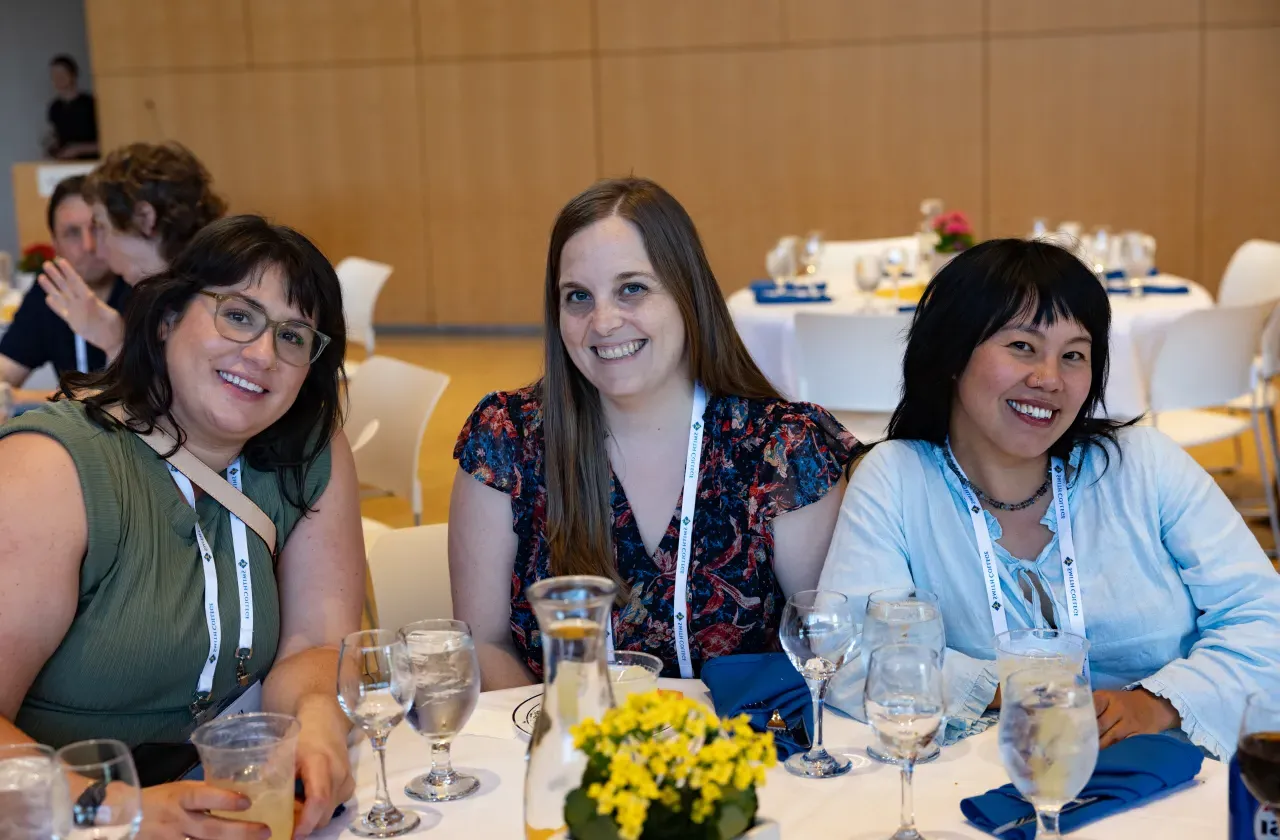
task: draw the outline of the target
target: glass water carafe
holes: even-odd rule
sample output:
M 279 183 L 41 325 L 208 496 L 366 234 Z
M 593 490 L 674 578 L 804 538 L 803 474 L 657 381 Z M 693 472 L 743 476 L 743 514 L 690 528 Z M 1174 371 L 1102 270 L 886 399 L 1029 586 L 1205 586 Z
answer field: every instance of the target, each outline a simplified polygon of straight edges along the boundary
M 528 596 L 538 621 L 543 646 L 544 686 L 540 712 L 535 723 L 528 751 L 524 797 L 525 840 L 559 840 L 567 835 L 563 808 L 568 794 L 579 786 L 586 764 L 585 755 L 574 747 L 570 728 L 585 718 L 599 719 L 614 703 L 608 676 L 605 625 L 609 621 L 617 586 L 607 578 L 588 576 L 558 576 L 540 581 L 529 588 Z

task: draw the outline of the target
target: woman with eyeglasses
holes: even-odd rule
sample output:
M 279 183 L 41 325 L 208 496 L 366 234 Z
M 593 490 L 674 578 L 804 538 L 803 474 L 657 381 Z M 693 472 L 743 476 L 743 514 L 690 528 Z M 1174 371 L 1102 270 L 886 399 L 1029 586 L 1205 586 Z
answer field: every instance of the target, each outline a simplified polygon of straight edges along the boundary
M 850 481 L 821 580 L 822 588 L 837 589 L 862 602 L 874 590 L 913 585 L 937 594 L 945 625 L 949 740 L 988 727 L 1000 702 L 992 637 L 1004 629 L 1053 627 L 1085 637 L 1102 747 L 1134 734 L 1180 729 L 1196 744 L 1221 758 L 1232 754 L 1245 698 L 1253 692 L 1280 694 L 1280 579 L 1238 513 L 1208 474 L 1172 440 L 1153 428 L 1104 419 L 1102 399 L 1107 375 L 1110 308 L 1106 292 L 1088 268 L 1055 244 L 995 239 L 962 253 L 932 280 L 914 316 L 903 362 L 903 394 L 884 441 L 862 457 Z M 861 674 L 854 668 L 833 691 L 836 707 L 860 716 Z
M 353 790 L 345 738 L 348 726 L 332 691 L 339 641 L 360 626 L 364 562 L 353 458 L 341 428 L 340 370 L 345 348 L 343 310 L 337 277 L 325 256 L 300 233 L 253 216 L 235 216 L 208 225 L 169 268 L 138 286 L 125 314 L 125 345 L 116 360 L 99 375 L 67 375 L 61 398 L 0 427 L 0 699 L 0 743 L 41 742 L 55 747 L 86 738 L 115 738 L 130 744 L 182 741 L 241 688 L 261 681 L 263 709 L 294 714 L 302 724 L 296 766 L 307 797 L 296 826 L 303 836 L 323 824 Z M 259 840 L 262 826 L 218 819 L 205 812 L 248 807 L 240 796 L 195 781 L 145 788 L 142 838 Z M 270 520 L 234 516 L 219 500 L 203 467 L 224 477 Z M 140 436 L 157 429 L 180 442 L 198 464 L 173 465 Z
M 95 250 L 110 270 L 131 286 L 165 270 L 200 229 L 224 214 L 227 205 L 213 189 L 211 174 L 189 149 L 175 141 L 159 144 L 133 143 L 111 151 L 84 180 L 83 195 L 92 208 Z M 89 288 L 68 260 L 58 258 L 45 264 L 38 280 L 50 309 L 65 321 L 75 333 L 114 359 L 124 341 L 124 320 Z

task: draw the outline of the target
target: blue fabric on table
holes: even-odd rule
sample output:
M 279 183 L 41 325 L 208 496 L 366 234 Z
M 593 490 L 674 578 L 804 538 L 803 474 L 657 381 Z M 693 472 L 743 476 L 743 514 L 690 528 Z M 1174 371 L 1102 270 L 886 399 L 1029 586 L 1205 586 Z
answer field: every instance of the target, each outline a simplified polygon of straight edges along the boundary
M 1143 292 L 1147 294 L 1189 294 L 1191 287 L 1184 285 L 1160 285 L 1144 284 L 1142 287 Z M 1125 287 L 1121 288 L 1114 288 L 1108 289 L 1108 294 L 1114 294 L 1127 295 L 1132 294 L 1132 289 Z
M 749 286 L 750 290 L 754 293 L 761 290 L 774 288 L 776 284 L 772 279 L 758 279 L 750 282 Z
M 1165 734 L 1133 736 L 1101 751 L 1093 775 L 1077 799 L 1100 798 L 1096 801 L 1073 809 L 1070 804 L 1061 816 L 1060 828 L 1065 833 L 1141 802 L 1192 780 L 1199 772 L 1203 759 L 1203 751 L 1185 740 Z M 961 800 L 962 814 L 977 827 L 989 833 L 999 827 L 1034 814 L 1033 806 L 1023 799 L 1011 783 L 981 795 Z M 998 835 L 1003 840 L 1033 840 L 1036 828 L 1034 821 Z
M 779 653 L 721 655 L 707 661 L 702 665 L 701 678 L 709 690 L 717 716 L 728 717 L 746 713 L 754 730 L 764 732 L 774 710 L 778 711 L 788 727 L 787 733 L 773 732 L 779 760 L 809 749 L 812 743 L 813 715 L 811 695 L 805 682 L 785 654 Z

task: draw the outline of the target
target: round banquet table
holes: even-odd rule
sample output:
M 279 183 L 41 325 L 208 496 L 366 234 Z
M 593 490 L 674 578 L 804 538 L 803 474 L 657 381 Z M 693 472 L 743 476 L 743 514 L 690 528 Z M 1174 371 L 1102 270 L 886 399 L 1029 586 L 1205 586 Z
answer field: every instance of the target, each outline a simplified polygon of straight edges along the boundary
M 1135 299 L 1127 295 L 1110 295 L 1112 314 L 1109 381 L 1105 394 L 1107 415 L 1126 420 L 1146 412 L 1146 381 L 1166 325 L 1185 313 L 1214 306 L 1212 296 L 1200 285 L 1171 275 L 1161 275 L 1148 281 L 1154 285 L 1187 285 L 1187 294 L 1148 294 Z M 848 285 L 833 283 L 827 288 L 831 303 L 759 304 L 750 289 L 738 290 L 727 299 L 736 328 L 756 363 L 785 397 L 799 399 L 794 317 L 797 312 L 838 313 L 897 312 L 892 300 L 880 295 L 865 295 Z M 850 361 L 857 363 L 859 336 L 849 336 Z
M 429 748 L 426 741 L 403 724 L 392 732 L 387 749 L 388 782 L 393 802 L 402 809 L 412 808 L 422 816 L 422 825 L 404 837 L 426 836 L 438 840 L 476 840 L 480 838 L 521 838 L 524 764 L 527 739 L 515 729 L 511 713 L 520 702 L 541 691 L 541 685 L 483 693 L 475 712 L 453 746 L 454 766 L 480 778 L 481 791 L 464 800 L 428 805 L 409 800 L 402 791 L 406 783 L 429 766 Z M 900 782 L 896 767 L 868 762 L 845 776 L 828 780 L 801 780 L 775 765 L 760 793 L 761 815 L 779 822 L 783 838 L 821 838 L 825 840 L 884 840 L 897 828 Z M 958 802 L 1008 782 L 999 758 L 995 727 L 944 749 L 937 761 L 917 767 L 914 780 L 917 825 L 928 840 L 989 837 L 963 820 Z M 1158 837 L 1173 840 L 1224 836 L 1227 825 L 1227 773 L 1224 765 L 1207 757 L 1198 778 L 1187 786 L 1139 807 L 1110 816 L 1069 835 L 1077 840 L 1129 840 L 1134 837 Z M 345 828 L 355 814 L 367 810 L 373 798 L 374 758 L 366 739 L 352 750 L 357 782 L 356 798 L 342 815 L 314 838 L 354 837 Z M 869 726 L 828 712 L 824 724 L 827 748 L 859 757 L 873 738 Z M 711 705 L 700 680 L 661 680 L 659 685 Z

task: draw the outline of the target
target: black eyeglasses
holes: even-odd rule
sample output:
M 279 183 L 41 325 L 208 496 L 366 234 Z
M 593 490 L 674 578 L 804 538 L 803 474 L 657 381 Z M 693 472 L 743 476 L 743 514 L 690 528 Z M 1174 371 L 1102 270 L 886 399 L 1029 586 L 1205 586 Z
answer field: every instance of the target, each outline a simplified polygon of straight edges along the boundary
M 221 336 L 237 343 L 247 344 L 256 340 L 269 328 L 273 329 L 274 348 L 279 360 L 293 366 L 307 366 L 318 358 L 330 341 L 330 337 L 301 322 L 292 320 L 278 321 L 271 319 L 258 304 L 240 295 L 216 293 L 201 289 L 200 294 L 216 300 L 215 326 Z

